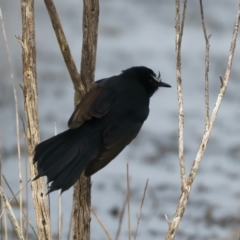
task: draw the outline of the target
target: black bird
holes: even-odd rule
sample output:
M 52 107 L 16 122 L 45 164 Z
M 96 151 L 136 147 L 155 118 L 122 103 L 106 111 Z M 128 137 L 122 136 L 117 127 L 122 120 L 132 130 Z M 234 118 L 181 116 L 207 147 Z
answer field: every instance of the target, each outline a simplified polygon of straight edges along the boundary
M 35 154 L 33 162 L 37 166 L 38 173 L 34 180 L 47 175 L 47 183 L 52 182 L 48 193 L 60 189 L 62 192 L 70 188 L 78 179 L 83 171 L 86 176 L 90 176 L 104 167 L 112 160 L 136 137 L 140 130 L 149 113 L 149 101 L 154 92 L 160 87 L 172 87 L 161 81 L 160 74 L 156 75 L 150 68 L 142 67 L 133 67 L 123 71 L 120 75 L 96 81 L 91 89 L 83 98 L 76 108 L 68 122 L 68 126 L 70 129 L 47 140 L 37 145 L 35 149 Z

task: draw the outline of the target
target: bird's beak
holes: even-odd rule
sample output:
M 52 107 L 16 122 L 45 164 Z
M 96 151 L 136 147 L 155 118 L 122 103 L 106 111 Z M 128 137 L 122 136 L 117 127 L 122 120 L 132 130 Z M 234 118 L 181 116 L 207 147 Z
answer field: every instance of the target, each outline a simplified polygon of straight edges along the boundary
M 161 81 L 159 82 L 158 83 L 159 88 L 160 87 L 164 87 L 171 88 L 171 85 L 168 84 Z

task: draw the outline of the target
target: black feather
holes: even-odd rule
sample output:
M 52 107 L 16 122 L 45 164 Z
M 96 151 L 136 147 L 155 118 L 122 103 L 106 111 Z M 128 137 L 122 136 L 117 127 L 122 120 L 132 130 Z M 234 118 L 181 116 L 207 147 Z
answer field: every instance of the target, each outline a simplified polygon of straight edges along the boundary
M 104 167 L 112 160 L 136 137 L 148 115 L 149 111 L 149 101 L 154 92 L 160 87 L 171 87 L 169 85 L 160 81 L 153 71 L 145 67 L 134 67 L 124 71 L 120 75 L 105 79 L 96 82 L 93 87 L 83 98 L 76 108 L 68 123 L 70 129 L 41 143 L 36 146 L 33 162 L 36 166 L 38 171 L 37 175 L 33 180 L 43 176 L 47 176 L 47 180 L 51 185 L 48 193 L 60 189 L 62 192 L 70 188 L 77 180 L 84 170 L 86 176 L 90 176 Z

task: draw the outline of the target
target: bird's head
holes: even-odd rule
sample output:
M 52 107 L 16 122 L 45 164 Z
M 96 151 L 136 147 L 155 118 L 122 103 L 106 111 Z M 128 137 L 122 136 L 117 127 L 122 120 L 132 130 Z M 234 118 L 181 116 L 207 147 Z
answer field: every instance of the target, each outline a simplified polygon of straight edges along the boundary
M 155 91 L 160 87 L 166 87 L 170 88 L 172 86 L 168 84 L 163 82 L 162 81 L 160 73 L 160 71 L 157 76 L 152 70 L 146 67 L 141 66 L 139 67 L 133 67 L 123 71 L 126 75 L 127 74 L 135 75 L 137 78 L 145 88 L 150 96 L 152 96 Z

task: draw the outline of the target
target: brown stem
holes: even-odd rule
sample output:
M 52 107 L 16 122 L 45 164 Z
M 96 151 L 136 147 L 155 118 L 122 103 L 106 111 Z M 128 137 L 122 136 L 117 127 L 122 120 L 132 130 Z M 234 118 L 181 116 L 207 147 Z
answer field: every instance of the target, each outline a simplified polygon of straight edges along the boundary
M 99 4 L 98 0 L 83 0 L 83 40 L 82 49 L 81 72 L 80 74 L 81 78 L 81 82 L 79 82 L 79 88 L 75 92 L 75 106 L 80 101 L 82 97 L 81 86 L 85 86 L 85 93 L 89 90 L 91 86 L 94 81 L 94 74 L 96 62 L 97 36 L 98 26 L 99 8 Z M 85 177 L 83 174 L 74 186 L 73 203 L 73 220 L 72 233 L 73 239 L 78 240 L 86 240 L 90 239 L 90 231 L 91 209 L 91 180 L 89 177 Z
M 33 160 L 34 148 L 39 142 L 39 131 L 38 116 L 37 93 L 36 70 L 36 55 L 35 36 L 34 13 L 34 0 L 21 0 L 22 20 L 22 51 L 23 73 L 23 79 L 24 85 L 23 89 L 24 99 L 24 103 L 26 118 L 27 128 L 26 134 L 28 147 L 30 167 L 31 179 L 35 176 L 37 172 L 33 164 L 32 165 Z M 38 234 L 39 239 L 44 240 L 48 240 L 52 239 L 51 233 L 51 229 L 49 213 L 49 209 L 46 197 L 46 192 L 44 180 L 43 178 L 39 179 L 39 180 L 32 182 L 32 195 L 34 204 Z

